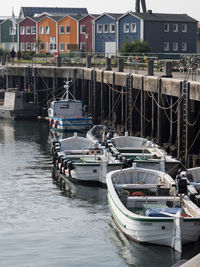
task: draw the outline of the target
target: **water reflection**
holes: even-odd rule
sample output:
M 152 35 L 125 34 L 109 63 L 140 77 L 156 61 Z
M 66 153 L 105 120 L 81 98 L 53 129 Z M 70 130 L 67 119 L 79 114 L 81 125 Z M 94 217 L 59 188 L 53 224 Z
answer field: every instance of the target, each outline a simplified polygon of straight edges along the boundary
M 117 247 L 119 250 L 119 255 L 125 260 L 128 265 L 140 267 L 141 266 L 160 266 L 165 267 L 171 266 L 181 258 L 181 257 L 180 253 L 176 252 L 173 250 L 167 247 L 157 246 L 145 245 L 129 240 L 117 227 L 111 218 L 109 225 L 109 229 L 108 233 L 112 241 Z

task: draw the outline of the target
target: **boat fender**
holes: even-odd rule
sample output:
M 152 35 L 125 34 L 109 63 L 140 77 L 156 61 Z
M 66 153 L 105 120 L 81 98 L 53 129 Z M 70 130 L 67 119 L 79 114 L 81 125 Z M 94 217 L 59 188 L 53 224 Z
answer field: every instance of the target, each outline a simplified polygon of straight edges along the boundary
M 52 118 L 49 122 L 49 127 L 52 128 L 54 121 Z
M 59 121 L 55 121 L 54 126 L 56 129 L 59 123 Z
M 130 195 L 133 196 L 140 196 L 145 197 L 146 196 L 145 193 L 141 192 L 134 192 Z

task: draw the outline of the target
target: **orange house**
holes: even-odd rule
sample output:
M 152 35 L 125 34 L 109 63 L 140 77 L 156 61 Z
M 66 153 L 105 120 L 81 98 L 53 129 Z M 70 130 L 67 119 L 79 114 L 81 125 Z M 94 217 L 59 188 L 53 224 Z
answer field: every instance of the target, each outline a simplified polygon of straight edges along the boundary
M 57 45 L 57 22 L 60 18 L 61 17 L 57 17 L 51 16 L 52 17 L 46 16 L 39 20 L 37 26 L 37 31 L 38 35 L 37 36 L 38 40 L 40 40 L 40 45 L 38 51 L 40 53 L 52 53 L 57 52 L 58 48 Z
M 62 53 L 71 50 L 77 50 L 78 48 L 79 39 L 78 28 L 79 27 L 78 20 L 83 16 L 69 15 L 62 18 L 58 21 L 58 52 Z

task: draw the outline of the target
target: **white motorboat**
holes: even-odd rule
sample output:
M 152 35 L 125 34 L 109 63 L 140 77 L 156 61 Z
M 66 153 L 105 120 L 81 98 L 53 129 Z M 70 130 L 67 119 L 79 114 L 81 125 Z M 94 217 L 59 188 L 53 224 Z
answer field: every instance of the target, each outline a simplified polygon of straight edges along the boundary
M 106 178 L 108 191 L 108 202 L 112 216 L 119 229 L 131 239 L 141 242 L 167 246 L 171 247 L 180 252 L 182 251 L 182 245 L 197 241 L 200 236 L 200 209 L 185 195 L 184 195 L 187 190 L 187 183 L 185 183 L 185 179 L 179 181 L 179 188 L 178 195 L 176 194 L 175 181 L 166 173 L 154 170 L 133 167 L 130 168 L 119 170 L 108 173 Z
M 60 172 L 64 174 L 68 177 L 75 180 L 89 182 L 97 182 L 101 183 L 106 184 L 106 176 L 107 172 L 118 169 L 124 167 L 124 161 L 119 157 L 117 158 L 107 151 L 106 147 L 104 147 L 93 140 L 89 140 L 88 138 L 77 136 L 76 132 L 73 137 L 69 137 L 60 141 L 53 142 L 53 146 L 52 151 L 54 164 Z

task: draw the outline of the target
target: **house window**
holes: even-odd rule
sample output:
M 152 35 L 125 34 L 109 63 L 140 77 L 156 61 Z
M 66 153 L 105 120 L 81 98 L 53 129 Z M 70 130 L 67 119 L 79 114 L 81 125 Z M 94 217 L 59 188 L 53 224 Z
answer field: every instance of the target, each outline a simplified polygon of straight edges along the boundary
M 31 26 L 31 33 L 32 35 L 36 34 L 36 27 L 35 26 Z
M 60 43 L 60 51 L 64 51 L 64 43 Z
M 97 33 L 102 33 L 102 24 L 97 24 Z
M 65 46 L 67 52 L 69 49 L 69 43 L 66 43 Z
M 64 34 L 64 26 L 60 26 L 59 28 L 59 32 L 60 34 Z
M 81 25 L 80 28 L 80 32 L 81 34 L 85 34 L 86 32 L 86 26 L 85 25 Z
M 182 51 L 187 51 L 187 44 L 188 43 L 184 42 L 182 44 Z
M 164 42 L 164 51 L 169 51 L 169 42 Z
M 42 34 L 44 33 L 44 29 L 43 26 L 40 26 L 39 29 L 39 33 Z
M 21 43 L 20 46 L 20 50 L 23 51 L 25 50 L 25 43 Z
M 134 33 L 136 32 L 136 23 L 131 23 L 131 32 Z
M 12 28 L 14 27 L 10 27 L 9 30 L 9 35 L 15 35 L 16 34 L 16 30 L 14 29 Z
M 108 33 L 108 24 L 103 24 L 103 31 L 104 33 Z
M 130 23 L 125 23 L 124 26 L 124 33 L 129 33 L 129 27 L 130 29 L 129 24 Z
M 40 46 L 40 50 L 43 51 L 44 51 L 44 43 L 41 43 Z
M 26 51 L 30 51 L 31 49 L 31 43 L 26 43 Z
M 80 42 L 80 50 L 82 51 L 86 51 L 86 43 L 84 42 Z
M 45 26 L 45 34 L 49 34 L 50 32 L 50 27 L 49 26 Z
M 178 43 L 177 42 L 173 42 L 173 51 L 178 51 Z
M 110 24 L 110 33 L 115 33 L 115 24 Z
M 164 32 L 169 32 L 169 24 L 164 24 Z
M 187 32 L 187 24 L 182 24 L 182 32 Z
M 31 31 L 31 27 L 30 26 L 26 26 L 26 34 L 29 35 L 30 35 Z
M 22 26 L 20 28 L 20 34 L 23 35 L 25 34 L 25 28 L 26 27 Z
M 178 32 L 178 24 L 173 24 L 173 32 Z
M 70 34 L 70 26 L 66 26 L 65 30 L 66 32 L 66 34 Z

